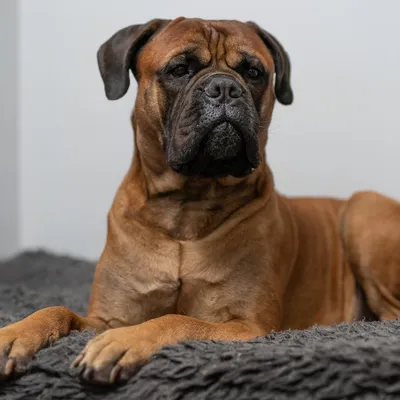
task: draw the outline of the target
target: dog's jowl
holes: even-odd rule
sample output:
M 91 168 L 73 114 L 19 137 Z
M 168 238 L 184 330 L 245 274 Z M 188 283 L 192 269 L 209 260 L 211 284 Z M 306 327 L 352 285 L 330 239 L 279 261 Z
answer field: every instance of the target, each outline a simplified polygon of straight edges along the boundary
M 128 92 L 131 73 L 139 83 L 132 119 L 136 147 L 132 163 L 117 192 L 109 214 L 107 240 L 97 266 L 88 313 L 84 318 L 61 306 L 46 308 L 0 330 L 0 378 L 7 379 L 24 372 L 35 353 L 72 330 L 95 329 L 100 334 L 88 343 L 72 366 L 80 368 L 82 378 L 91 382 L 110 383 L 126 380 L 162 346 L 184 340 L 245 340 L 277 330 L 290 328 L 303 329 L 315 324 L 327 325 L 362 318 L 366 310 L 377 319 L 391 319 L 400 315 L 400 204 L 375 192 L 356 193 L 349 200 L 325 198 L 287 198 L 276 192 L 265 149 L 275 101 L 288 106 L 293 102 L 289 57 L 282 45 L 274 36 L 253 23 L 178 18 L 174 20 L 155 20 L 121 29 L 102 45 L 98 52 L 98 63 L 107 98 L 118 100 Z

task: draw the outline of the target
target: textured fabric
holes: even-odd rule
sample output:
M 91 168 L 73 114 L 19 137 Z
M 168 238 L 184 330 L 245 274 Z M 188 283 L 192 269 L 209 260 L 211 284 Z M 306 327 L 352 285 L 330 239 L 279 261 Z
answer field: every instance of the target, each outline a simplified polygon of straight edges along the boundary
M 355 398 L 378 399 L 400 398 L 400 321 L 395 322 L 342 324 L 334 328 L 315 328 L 304 331 L 288 331 L 243 343 L 201 342 L 190 342 L 164 348 L 126 385 L 112 388 L 98 388 L 83 384 L 68 367 L 92 334 L 87 333 L 74 333 L 58 342 L 52 348 L 41 350 L 33 362 L 30 373 L 12 382 L 0 382 L 0 399 L 138 399 L 142 400 L 159 399 L 171 400 L 222 399 L 227 400 L 272 399 L 276 400 L 289 398 L 308 399 L 351 399 Z M 10 323 L 42 307 L 52 305 L 64 305 L 80 313 L 85 313 L 94 269 L 94 264 L 39 252 L 23 254 L 11 261 L 0 263 L 0 326 Z

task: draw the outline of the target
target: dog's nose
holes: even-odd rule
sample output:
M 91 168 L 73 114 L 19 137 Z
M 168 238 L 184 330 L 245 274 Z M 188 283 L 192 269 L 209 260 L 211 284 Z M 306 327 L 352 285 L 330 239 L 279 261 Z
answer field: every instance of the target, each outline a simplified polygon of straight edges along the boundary
M 235 78 L 228 75 L 223 75 L 218 74 L 211 77 L 205 86 L 205 93 L 207 97 L 216 100 L 220 102 L 229 102 L 242 96 L 243 91 L 240 85 Z

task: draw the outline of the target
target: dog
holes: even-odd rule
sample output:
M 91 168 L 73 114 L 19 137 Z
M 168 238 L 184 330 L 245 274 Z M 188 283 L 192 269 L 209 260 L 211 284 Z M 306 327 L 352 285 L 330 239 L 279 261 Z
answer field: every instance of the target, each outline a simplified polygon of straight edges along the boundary
M 132 120 L 135 136 L 135 149 L 132 163 L 117 192 L 108 216 L 108 231 L 105 247 L 97 265 L 87 317 L 82 317 L 63 307 L 46 308 L 0 330 L 0 375 L 3 380 L 23 373 L 36 352 L 74 330 L 92 329 L 99 333 L 87 345 L 73 363 L 85 381 L 101 384 L 124 382 L 162 346 L 185 340 L 244 340 L 289 328 L 304 329 L 315 324 L 328 325 L 365 318 L 377 320 L 393 319 L 400 315 L 400 203 L 375 192 L 357 192 L 349 199 L 317 198 L 289 198 L 277 193 L 265 151 L 275 100 L 289 106 L 293 100 L 290 76 L 291 68 L 289 56 L 276 38 L 253 22 L 223 21 L 178 18 L 174 20 L 156 19 L 119 30 L 98 49 L 98 63 L 107 98 L 116 101 L 128 92 L 131 71 L 139 84 Z

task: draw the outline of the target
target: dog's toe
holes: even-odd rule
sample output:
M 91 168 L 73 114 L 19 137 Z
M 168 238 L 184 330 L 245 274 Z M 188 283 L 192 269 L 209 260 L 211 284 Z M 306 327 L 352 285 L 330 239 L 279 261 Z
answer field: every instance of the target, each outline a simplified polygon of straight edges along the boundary
M 0 380 L 4 380 L 23 374 L 27 370 L 32 359 L 34 352 L 29 345 L 29 343 L 24 343 L 24 339 L 15 337 L 11 334 L 7 334 L 2 335 L 0 330 Z
M 109 337 L 112 340 L 96 340 L 89 342 L 81 354 L 76 359 L 73 363 L 72 367 L 80 369 L 80 374 L 81 379 L 89 383 L 108 384 L 113 384 L 126 381 L 134 375 L 137 370 L 144 361 L 139 352 L 125 344 L 113 340 Z
M 80 376 L 83 381 L 104 384 L 112 384 L 116 382 L 119 374 L 120 367 L 118 366 L 118 362 L 127 350 L 122 344 L 112 340 L 107 340 L 107 336 L 102 339 L 90 341 L 81 354 L 75 360 L 72 365 L 73 368 L 81 368 Z
M 72 367 L 79 369 L 81 379 L 88 382 L 103 384 L 111 384 L 128 381 L 137 371 L 151 356 L 159 347 L 158 343 L 152 337 L 148 338 L 136 327 L 128 327 L 126 328 L 117 328 L 105 332 L 88 342 L 88 343 L 82 352 L 73 363 Z

